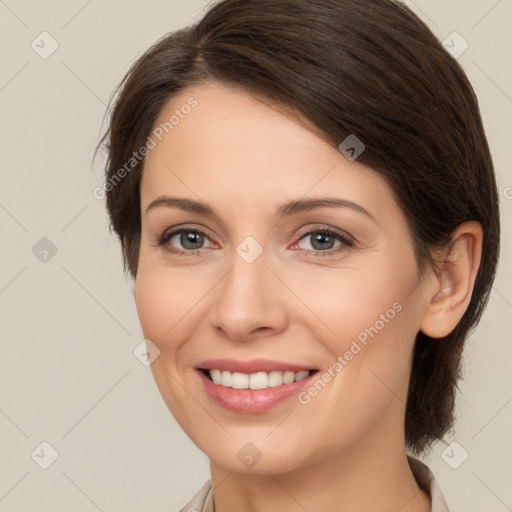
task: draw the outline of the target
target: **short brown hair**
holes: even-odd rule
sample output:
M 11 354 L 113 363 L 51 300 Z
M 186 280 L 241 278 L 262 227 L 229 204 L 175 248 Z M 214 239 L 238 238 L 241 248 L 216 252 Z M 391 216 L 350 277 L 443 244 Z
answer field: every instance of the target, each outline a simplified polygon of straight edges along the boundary
M 464 341 L 477 324 L 488 301 L 498 262 L 500 238 L 498 194 L 492 161 L 474 91 L 460 65 L 452 58 L 424 23 L 398 0 L 223 0 L 213 4 L 197 23 L 164 36 L 136 61 L 118 87 L 108 129 L 99 144 L 106 143 L 107 159 L 106 178 L 111 181 L 138 148 L 143 146 L 165 104 L 182 89 L 215 80 L 288 107 L 304 116 L 328 142 L 337 147 L 349 134 L 355 134 L 367 147 L 357 159 L 385 177 L 407 218 L 414 241 L 418 264 L 422 271 L 434 264 L 433 249 L 446 246 L 455 228 L 467 219 L 480 222 L 484 231 L 482 258 L 469 306 L 455 329 L 443 339 L 432 339 L 420 331 L 417 335 L 405 417 L 405 433 L 408 450 L 420 454 L 453 428 L 456 387 L 461 374 L 461 358 Z M 125 271 L 136 277 L 141 230 L 139 187 L 143 170 L 143 159 L 106 191 L 106 202 L 111 224 L 122 244 Z

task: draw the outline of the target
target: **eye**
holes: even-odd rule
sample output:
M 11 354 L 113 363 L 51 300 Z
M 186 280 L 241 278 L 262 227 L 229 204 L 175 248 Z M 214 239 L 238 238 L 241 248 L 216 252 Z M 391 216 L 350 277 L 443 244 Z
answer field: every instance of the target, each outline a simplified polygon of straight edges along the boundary
M 339 253 L 355 245 L 355 240 L 349 235 L 340 231 L 329 228 L 324 227 L 311 229 L 301 235 L 299 241 L 294 245 L 299 245 L 304 242 L 309 242 L 310 248 L 299 247 L 300 252 L 310 255 L 322 257 Z M 203 249 L 214 246 L 204 231 L 199 229 L 183 227 L 163 234 L 158 240 L 157 245 L 163 247 L 168 251 L 175 254 L 190 256 L 199 256 Z M 211 245 L 204 247 L 205 241 L 209 241 Z
M 310 230 L 303 234 L 297 244 L 307 241 L 312 249 L 300 247 L 301 252 L 311 253 L 315 256 L 319 256 L 321 257 L 338 253 L 354 246 L 355 240 L 347 234 L 330 228 L 316 228 Z M 336 246 L 336 241 L 339 244 Z
M 197 254 L 198 250 L 203 249 L 204 242 L 209 239 L 203 231 L 197 229 L 187 228 L 182 228 L 164 234 L 158 241 L 158 246 L 164 246 L 165 249 L 173 253 L 188 255 L 193 255 Z

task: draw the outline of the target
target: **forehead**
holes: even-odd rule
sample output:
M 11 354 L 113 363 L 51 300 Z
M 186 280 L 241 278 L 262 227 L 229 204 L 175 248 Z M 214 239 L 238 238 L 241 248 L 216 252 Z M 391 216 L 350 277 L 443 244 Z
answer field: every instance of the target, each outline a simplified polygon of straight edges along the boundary
M 356 161 L 350 161 L 339 151 L 289 112 L 261 100 L 240 89 L 230 88 L 213 83 L 207 86 L 191 87 L 184 90 L 170 100 L 162 110 L 154 126 L 152 137 L 156 144 L 146 156 L 142 182 L 142 207 L 164 193 L 200 198 L 208 202 L 230 201 L 256 207 L 264 203 L 270 208 L 285 198 L 294 199 L 304 196 L 336 195 L 371 206 L 377 201 L 381 210 L 394 207 L 388 185 L 382 177 L 372 169 Z

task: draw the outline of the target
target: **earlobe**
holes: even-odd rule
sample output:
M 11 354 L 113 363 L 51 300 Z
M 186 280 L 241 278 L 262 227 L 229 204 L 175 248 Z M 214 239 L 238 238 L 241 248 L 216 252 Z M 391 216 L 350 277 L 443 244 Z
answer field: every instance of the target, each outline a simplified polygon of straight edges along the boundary
M 432 338 L 441 338 L 447 336 L 454 329 L 466 310 L 470 302 L 475 281 L 481 259 L 483 232 L 481 225 L 475 221 L 468 221 L 463 223 L 454 231 L 450 245 L 445 249 L 437 263 L 437 268 L 430 277 L 431 287 L 426 298 L 428 302 L 420 326 L 420 330 Z

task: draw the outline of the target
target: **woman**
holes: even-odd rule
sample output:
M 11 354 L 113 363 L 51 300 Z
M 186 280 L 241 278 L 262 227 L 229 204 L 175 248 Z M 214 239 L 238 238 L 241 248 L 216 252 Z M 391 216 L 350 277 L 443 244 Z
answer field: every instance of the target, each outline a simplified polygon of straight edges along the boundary
M 416 458 L 453 427 L 454 399 L 464 341 L 483 313 L 495 275 L 499 250 L 499 213 L 494 171 L 474 92 L 457 62 L 448 54 L 427 27 L 401 3 L 388 0 L 224 0 L 212 5 L 198 23 L 162 38 L 136 62 L 121 84 L 105 138 L 108 142 L 106 197 L 111 223 L 122 244 L 125 267 L 135 279 L 135 302 L 152 361 L 151 369 L 164 401 L 186 434 L 210 459 L 211 478 L 182 511 L 293 510 L 394 510 L 404 512 L 441 512 L 449 509 L 429 468 Z

